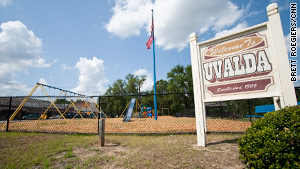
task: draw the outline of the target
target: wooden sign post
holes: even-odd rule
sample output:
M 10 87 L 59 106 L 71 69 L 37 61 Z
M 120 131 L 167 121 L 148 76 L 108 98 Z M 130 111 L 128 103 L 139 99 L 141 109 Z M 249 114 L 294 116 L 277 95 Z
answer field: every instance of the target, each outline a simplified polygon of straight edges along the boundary
M 105 143 L 105 118 L 101 118 L 97 120 L 99 120 L 99 140 L 100 138 L 99 142 L 101 147 L 104 147 Z

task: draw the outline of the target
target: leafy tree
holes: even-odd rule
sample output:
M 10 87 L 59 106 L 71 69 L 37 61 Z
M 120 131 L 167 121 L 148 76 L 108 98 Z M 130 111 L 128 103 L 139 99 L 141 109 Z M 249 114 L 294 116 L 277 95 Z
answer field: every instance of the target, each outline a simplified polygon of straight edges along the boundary
M 125 78 L 125 80 L 119 79 L 114 82 L 112 86 L 109 87 L 105 94 L 105 95 L 116 96 L 132 94 L 136 94 L 140 93 L 140 89 L 146 78 L 145 76 L 135 76 L 132 74 L 128 74 Z M 127 97 L 123 96 L 125 97 L 104 97 L 101 101 L 102 108 L 105 113 L 112 117 L 114 117 L 121 114 L 122 112 L 125 108 L 127 104 L 131 97 Z
M 141 91 L 141 87 L 144 83 L 146 79 L 146 75 L 141 75 L 143 76 L 138 77 L 140 76 L 137 76 L 137 81 L 138 93 L 141 93 L 140 89 Z
M 124 97 L 104 97 L 102 98 L 101 99 L 101 107 L 104 112 L 109 116 L 111 117 L 115 117 L 116 115 L 120 115 L 123 109 L 125 108 L 124 105 L 126 106 L 126 98 Z M 116 95 L 117 96 L 123 95 L 127 94 L 126 89 L 126 82 L 120 79 L 119 79 L 115 81 L 112 86 L 109 87 L 105 94 L 105 95 L 112 96 Z
M 106 95 L 125 95 L 127 93 L 126 90 L 126 82 L 120 79 L 119 79 L 115 81 L 112 86 L 109 87 L 105 94 Z
M 70 104 L 71 102 L 69 100 L 65 99 L 56 99 L 55 104 Z
M 126 86 L 127 94 L 139 94 L 140 92 L 141 87 L 146 79 L 146 76 L 145 75 L 141 76 L 134 76 L 133 74 L 129 74 L 124 78 L 128 81 L 127 82 Z
M 168 93 L 169 93 L 168 88 L 169 82 L 165 80 L 160 80 L 156 82 L 156 89 L 157 93 L 161 94 Z
M 74 102 L 78 103 L 84 103 L 84 100 L 80 99 L 79 99 Z
M 171 103 L 172 105 L 172 100 L 170 96 L 168 95 L 157 95 L 157 104 L 158 108 L 170 108 Z M 164 94 L 169 93 L 168 88 L 169 82 L 165 80 L 160 80 L 156 82 L 157 89 L 157 93 L 162 94 Z M 160 113 L 160 109 L 158 109 L 158 113 Z
M 170 106 L 172 112 L 174 113 L 178 113 L 178 112 L 183 110 L 184 109 L 189 109 L 194 106 L 193 105 L 193 94 L 192 96 L 193 90 L 193 86 L 192 73 L 191 64 L 186 67 L 185 67 L 181 65 L 177 65 L 169 72 L 167 74 L 168 80 L 169 78 L 169 83 L 167 88 L 169 92 L 174 93 L 192 93 L 190 94 L 186 94 L 178 96 L 179 95 L 171 95 L 172 103 Z
M 129 74 L 125 77 L 127 81 L 126 88 L 127 94 L 138 94 L 137 80 L 135 76 L 133 74 Z

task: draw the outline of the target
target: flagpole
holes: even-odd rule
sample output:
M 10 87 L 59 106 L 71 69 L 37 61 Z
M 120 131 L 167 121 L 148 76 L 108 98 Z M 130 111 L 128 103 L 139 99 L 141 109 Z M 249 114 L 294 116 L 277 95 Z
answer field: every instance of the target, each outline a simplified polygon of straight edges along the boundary
M 155 60 L 155 45 L 154 30 L 154 23 L 153 26 L 153 31 L 152 29 L 153 33 L 153 61 L 154 77 L 154 108 L 155 116 L 155 120 L 157 120 L 157 105 L 156 90 L 156 75 Z M 153 21 L 153 8 L 152 10 L 152 23 Z

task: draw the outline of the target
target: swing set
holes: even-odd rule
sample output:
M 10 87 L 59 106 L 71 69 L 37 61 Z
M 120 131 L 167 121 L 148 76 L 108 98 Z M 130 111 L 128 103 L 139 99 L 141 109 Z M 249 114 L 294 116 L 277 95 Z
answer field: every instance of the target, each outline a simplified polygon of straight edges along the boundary
M 62 119 L 67 120 L 66 115 L 66 113 L 75 112 L 75 115 L 71 118 L 73 119 L 77 116 L 79 115 L 81 119 L 85 120 L 85 119 L 82 114 L 83 114 L 82 110 L 88 110 L 87 114 L 92 115 L 92 117 L 96 118 L 100 111 L 106 118 L 107 118 L 106 114 L 102 111 L 100 105 L 96 104 L 96 103 L 93 97 L 90 97 L 66 90 L 39 83 L 36 83 L 36 84 L 30 92 L 27 97 L 24 98 L 24 99 L 17 108 L 14 112 L 9 119 L 10 123 L 22 109 L 30 99 L 34 98 L 33 94 L 37 91 L 38 88 L 40 88 L 42 92 L 46 96 L 36 96 L 48 99 L 48 100 L 41 102 L 47 102 L 47 108 L 42 112 L 40 116 L 37 120 L 39 121 L 40 120 L 50 118 L 46 115 L 50 109 L 50 108 L 54 107 L 57 112 L 60 113 L 57 115 L 59 115 L 58 119 Z M 67 109 L 63 110 L 62 109 L 57 102 L 59 98 L 65 98 L 65 101 L 68 101 Z M 45 88 L 50 89 L 52 89 L 59 92 L 59 95 L 51 96 L 46 92 Z M 54 101 L 53 99 L 52 101 L 51 97 L 55 97 Z M 71 99 L 75 97 L 75 100 Z

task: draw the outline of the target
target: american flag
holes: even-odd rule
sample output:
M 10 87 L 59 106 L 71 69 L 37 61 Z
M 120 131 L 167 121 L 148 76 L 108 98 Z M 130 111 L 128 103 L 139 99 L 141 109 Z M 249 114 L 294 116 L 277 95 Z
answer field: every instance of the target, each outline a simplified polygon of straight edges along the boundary
M 146 41 L 147 49 L 148 49 L 152 48 L 151 47 L 152 42 L 153 44 L 154 36 L 154 26 L 153 15 L 152 17 L 152 21 L 151 30 L 151 34 L 147 42 Z

